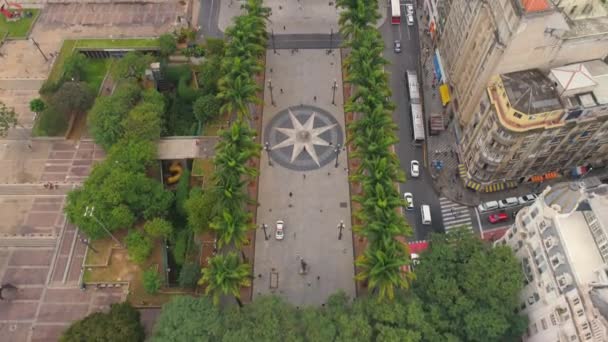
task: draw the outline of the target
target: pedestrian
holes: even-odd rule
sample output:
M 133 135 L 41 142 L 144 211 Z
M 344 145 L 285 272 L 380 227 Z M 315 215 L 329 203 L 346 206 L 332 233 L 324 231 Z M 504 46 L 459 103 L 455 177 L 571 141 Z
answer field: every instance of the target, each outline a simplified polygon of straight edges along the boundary
M 269 72 L 270 71 L 271 74 L 273 72 L 273 68 L 270 68 Z
M 320 276 L 317 276 L 317 280 L 320 280 Z
M 309 282 L 307 283 L 309 287 L 311 286 L 311 282 Z
M 315 103 L 317 101 L 317 97 L 315 96 L 313 98 Z
M 292 192 L 289 192 L 289 197 L 292 197 L 293 196 Z
M 284 93 L 283 88 L 280 88 L 280 93 L 283 94 Z
M 283 29 L 286 30 L 286 26 L 284 24 Z
M 303 178 L 305 181 L 306 177 L 306 174 L 303 174 Z

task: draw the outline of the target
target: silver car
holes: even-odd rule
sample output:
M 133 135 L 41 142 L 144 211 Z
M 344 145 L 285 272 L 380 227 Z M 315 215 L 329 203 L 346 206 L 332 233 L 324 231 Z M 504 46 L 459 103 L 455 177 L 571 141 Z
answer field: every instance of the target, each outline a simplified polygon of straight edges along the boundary
M 413 196 L 412 193 L 406 192 L 405 192 L 403 196 L 406 203 L 406 209 L 409 210 L 413 210 L 414 208 Z

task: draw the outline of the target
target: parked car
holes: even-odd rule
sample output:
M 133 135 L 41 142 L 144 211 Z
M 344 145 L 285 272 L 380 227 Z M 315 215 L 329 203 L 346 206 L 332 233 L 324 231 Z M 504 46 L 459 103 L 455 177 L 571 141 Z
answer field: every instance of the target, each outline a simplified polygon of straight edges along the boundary
M 413 15 L 414 13 L 414 8 L 413 4 L 409 3 L 405 5 L 406 7 L 406 13 L 409 14 Z
M 480 204 L 478 207 L 479 212 L 485 212 L 497 209 L 499 208 L 499 205 L 497 201 L 491 201 Z
M 413 26 L 414 24 L 414 18 L 413 14 L 407 14 L 407 25 L 409 26 Z
M 537 198 L 537 195 L 533 194 L 528 194 L 518 198 L 518 200 L 519 204 L 523 205 L 529 203 L 533 201 Z
M 399 40 L 395 40 L 394 43 L 394 52 L 396 53 L 400 53 L 401 51 L 401 42 Z
M 419 163 L 417 160 L 412 160 L 411 163 L 411 168 L 410 172 L 412 177 L 419 177 L 420 174 Z
M 509 220 L 509 217 L 507 213 L 505 212 L 502 212 L 498 213 L 492 214 L 488 216 L 488 221 L 493 224 L 494 224 L 507 221 Z
M 499 208 L 506 208 L 513 207 L 519 205 L 519 202 L 517 198 L 515 197 L 510 197 L 499 201 Z
M 275 235 L 276 240 L 283 240 L 284 236 L 284 221 L 281 220 L 277 220 L 276 224 L 276 228 Z
M 406 192 L 404 194 L 404 199 L 406 202 L 406 209 L 409 210 L 413 210 L 414 208 L 413 196 L 412 193 Z

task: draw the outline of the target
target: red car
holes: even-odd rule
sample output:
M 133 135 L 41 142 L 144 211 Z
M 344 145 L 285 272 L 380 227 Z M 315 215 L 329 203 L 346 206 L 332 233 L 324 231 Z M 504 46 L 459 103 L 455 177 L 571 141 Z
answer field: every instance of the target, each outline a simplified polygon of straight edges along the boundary
M 492 214 L 488 216 L 488 221 L 493 224 L 499 223 L 501 222 L 508 221 L 509 219 L 509 217 L 506 212 L 499 212 L 501 213 Z

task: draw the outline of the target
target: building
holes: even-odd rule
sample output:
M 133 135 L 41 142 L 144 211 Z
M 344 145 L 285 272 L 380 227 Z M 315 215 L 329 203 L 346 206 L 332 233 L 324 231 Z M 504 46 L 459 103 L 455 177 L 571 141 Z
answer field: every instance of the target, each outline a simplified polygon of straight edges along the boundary
M 552 187 L 547 187 L 533 204 L 520 210 L 513 225 L 502 238 L 494 242 L 495 245 L 508 245 L 513 249 L 522 266 L 525 280 L 523 289 L 520 295 L 521 303 L 521 313 L 529 317 L 529 326 L 522 340 L 535 342 L 558 341 L 588 341 L 603 342 L 608 340 L 608 185 L 603 184 L 592 189 L 588 189 L 579 182 L 560 183 Z
M 463 132 L 460 146 L 462 161 L 471 182 L 487 186 L 498 183 L 516 184 L 526 182 L 539 182 L 566 174 L 582 166 L 604 166 L 608 161 L 608 65 L 599 60 L 573 64 L 551 69 L 547 77 L 537 69 L 520 71 L 493 76 L 470 122 Z
M 495 75 L 530 69 L 539 69 L 544 73 L 554 67 L 594 59 L 604 59 L 608 54 L 608 27 L 607 4 L 599 0 L 424 0 L 430 32 L 437 32 L 435 57 L 437 78 L 440 82 L 450 84 L 452 101 L 445 111 L 456 116 L 461 127 L 465 127 L 471 122 L 481 98 L 490 79 Z

